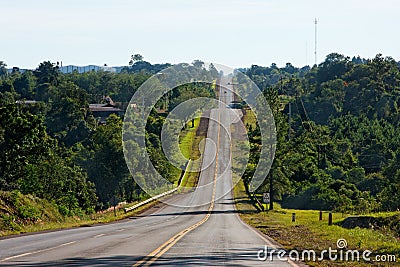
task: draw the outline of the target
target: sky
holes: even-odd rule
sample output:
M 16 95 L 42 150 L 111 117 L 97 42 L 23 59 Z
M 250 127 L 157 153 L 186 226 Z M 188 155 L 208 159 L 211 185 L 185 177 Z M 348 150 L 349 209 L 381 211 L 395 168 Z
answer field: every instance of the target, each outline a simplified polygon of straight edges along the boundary
M 288 61 L 298 67 L 314 64 L 314 20 L 317 19 L 317 63 L 322 62 L 329 53 L 336 52 L 349 56 L 373 57 L 379 53 L 400 60 L 400 36 L 398 29 L 400 22 L 400 1 L 396 0 L 216 0 L 77 0 L 60 1 L 47 0 L 2 0 L 0 4 L 0 61 L 4 61 L 9 67 L 34 68 L 47 59 L 53 62 L 62 61 L 64 65 L 97 65 L 120 66 L 127 65 L 131 54 L 142 54 L 145 60 L 154 63 L 172 63 L 191 62 L 196 59 L 223 64 L 234 68 L 255 65 L 270 66 L 273 62 L 283 67 Z

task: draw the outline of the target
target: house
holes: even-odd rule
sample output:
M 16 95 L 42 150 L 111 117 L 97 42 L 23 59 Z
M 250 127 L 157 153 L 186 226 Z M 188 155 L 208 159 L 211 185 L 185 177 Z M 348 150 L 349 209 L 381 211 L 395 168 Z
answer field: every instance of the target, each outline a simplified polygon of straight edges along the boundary
M 105 103 L 93 104 L 89 104 L 89 108 L 93 115 L 99 122 L 99 123 L 104 124 L 106 123 L 106 119 L 112 114 L 115 114 L 121 116 L 124 114 L 124 110 L 120 109 L 112 100 L 109 96 L 104 97 Z

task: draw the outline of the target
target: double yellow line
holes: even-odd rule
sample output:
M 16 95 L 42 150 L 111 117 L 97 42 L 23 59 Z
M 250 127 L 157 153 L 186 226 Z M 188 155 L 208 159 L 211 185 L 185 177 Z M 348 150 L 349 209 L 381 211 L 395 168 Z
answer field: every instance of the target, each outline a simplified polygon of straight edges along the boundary
M 212 211 L 214 207 L 216 188 L 216 183 L 218 172 L 218 158 L 220 138 L 220 125 L 218 125 L 217 143 L 216 154 L 216 161 L 214 174 L 213 185 L 213 190 L 211 202 L 207 213 L 203 219 L 195 224 L 192 225 L 178 233 L 172 237 L 141 260 L 132 266 L 137 267 L 141 266 L 146 267 L 152 264 L 164 254 L 172 247 L 181 239 L 187 234 L 198 227 L 206 222 L 210 217 Z M 221 114 L 218 108 L 218 122 L 220 123 Z

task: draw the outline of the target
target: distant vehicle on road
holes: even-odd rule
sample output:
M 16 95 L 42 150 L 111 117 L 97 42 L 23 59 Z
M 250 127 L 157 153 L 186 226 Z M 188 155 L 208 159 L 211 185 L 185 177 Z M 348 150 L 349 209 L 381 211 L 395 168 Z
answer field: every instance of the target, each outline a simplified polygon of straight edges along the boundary
M 243 104 L 241 102 L 233 101 L 228 105 L 229 108 L 234 109 L 241 109 L 243 108 Z

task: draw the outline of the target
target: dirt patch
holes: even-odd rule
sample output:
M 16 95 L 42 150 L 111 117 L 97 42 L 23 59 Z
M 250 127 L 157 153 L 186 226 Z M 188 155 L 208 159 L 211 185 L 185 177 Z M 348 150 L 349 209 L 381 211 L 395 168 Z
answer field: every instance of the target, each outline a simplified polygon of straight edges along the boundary
M 247 130 L 244 124 L 243 120 L 243 116 L 242 115 L 241 121 L 236 123 L 233 123 L 231 126 L 231 131 L 232 139 L 238 141 L 247 141 Z M 243 108 L 242 111 L 243 113 Z
M 202 136 L 206 137 L 207 136 L 207 132 L 209 123 L 209 119 L 211 111 L 205 111 L 201 118 L 200 119 L 199 125 L 196 131 L 196 136 Z

